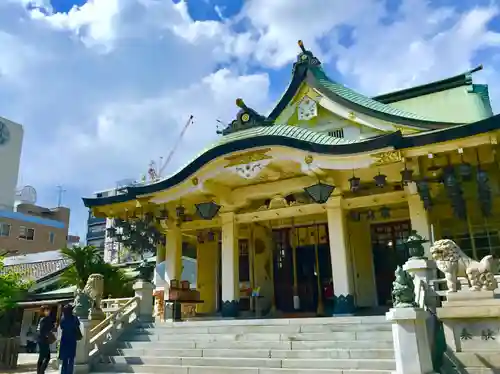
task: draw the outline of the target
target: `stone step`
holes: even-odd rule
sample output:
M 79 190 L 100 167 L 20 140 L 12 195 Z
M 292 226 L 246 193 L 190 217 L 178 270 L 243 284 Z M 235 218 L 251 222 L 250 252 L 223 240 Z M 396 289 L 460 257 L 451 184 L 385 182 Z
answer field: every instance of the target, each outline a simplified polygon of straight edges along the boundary
M 171 366 L 156 366 L 141 365 L 137 366 L 131 366 L 123 370 L 118 371 L 111 367 L 103 368 L 97 372 L 92 372 L 92 374 L 102 374 L 106 373 L 123 374 L 130 373 L 153 374 L 159 373 L 164 374 L 392 374 L 392 371 L 384 370 L 361 370 L 315 369 L 301 369 L 279 368 L 239 368 L 196 366 L 187 367 Z
M 151 334 L 145 333 L 137 333 L 133 330 L 122 334 L 119 340 L 130 341 L 148 341 L 153 342 L 162 341 L 208 341 L 212 342 L 217 341 L 318 341 L 341 340 L 360 340 L 383 341 L 392 341 L 392 331 L 353 331 L 347 332 L 343 331 L 339 332 L 305 333 L 237 333 L 231 334 L 227 333 L 213 334 L 204 333 L 200 334 L 163 334 L 159 332 L 155 332 Z
M 174 327 L 207 327 L 230 326 L 272 326 L 295 325 L 314 325 L 337 324 L 363 324 L 384 323 L 388 323 L 385 316 L 359 316 L 337 317 L 296 318 L 264 319 L 222 319 L 200 320 L 177 322 L 170 321 L 150 323 L 142 323 L 138 324 L 138 327 L 153 327 L 157 328 Z
M 266 358 L 243 358 L 209 357 L 151 357 L 147 356 L 137 357 L 125 357 L 115 356 L 112 363 L 100 363 L 96 365 L 96 370 L 100 371 L 105 367 L 111 367 L 118 371 L 127 370 L 131 367 L 142 366 L 199 366 L 245 368 L 279 368 L 302 369 L 336 369 L 391 370 L 395 370 L 395 360 L 391 359 L 380 359 L 376 360 L 370 359 L 292 359 Z
M 392 326 L 388 323 L 374 323 L 370 324 L 311 324 L 301 325 L 297 324 L 291 325 L 240 325 L 206 326 L 188 326 L 184 325 L 178 326 L 148 327 L 140 327 L 130 331 L 139 334 L 147 334 L 151 335 L 156 334 L 218 334 L 263 333 L 304 333 L 327 332 L 345 332 L 368 331 L 391 331 Z
M 269 349 L 215 349 L 211 348 L 209 349 L 117 349 L 116 355 L 128 357 L 140 357 L 144 356 L 157 357 L 198 357 L 259 358 L 320 359 L 394 359 L 394 349 L 329 349 L 307 350 L 291 350 Z
M 162 341 L 161 346 L 164 349 L 244 349 L 248 350 L 257 349 L 300 350 L 333 349 L 368 349 L 372 348 L 389 349 L 393 349 L 393 344 L 392 340 L 388 341 L 357 340 L 297 341 L 203 341 Z M 117 347 L 121 349 L 127 348 L 138 349 L 145 349 L 149 350 L 158 348 L 157 342 L 145 341 L 122 341 L 118 342 Z

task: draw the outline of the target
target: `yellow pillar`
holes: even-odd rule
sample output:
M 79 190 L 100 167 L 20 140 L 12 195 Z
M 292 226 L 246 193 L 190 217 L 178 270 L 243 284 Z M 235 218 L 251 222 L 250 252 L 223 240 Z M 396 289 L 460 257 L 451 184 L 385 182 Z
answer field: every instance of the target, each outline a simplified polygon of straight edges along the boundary
M 355 308 L 354 297 L 354 292 L 351 275 L 351 264 L 347 242 L 347 229 L 344 210 L 342 208 L 342 199 L 339 195 L 330 198 L 326 205 L 327 211 L 330 250 L 331 258 L 332 274 L 334 290 L 334 314 L 349 314 L 353 313 Z
M 216 237 L 214 240 L 210 242 L 206 241 L 197 245 L 197 289 L 200 293 L 200 298 L 204 302 L 197 305 L 197 313 L 214 313 L 216 309 L 217 281 L 217 259 L 218 241 Z
M 416 187 L 409 186 L 406 188 L 409 213 L 412 230 L 414 230 L 425 239 L 429 240 L 429 242 L 423 244 L 425 252 L 424 251 L 426 257 L 430 258 L 430 240 L 431 238 L 429 221 L 428 214 L 424 207 L 419 195 L 416 191 Z
M 239 259 L 238 236 L 238 228 L 235 219 L 235 215 L 233 212 L 221 213 L 222 227 L 222 243 L 221 254 L 222 276 L 222 300 L 223 304 L 222 309 L 222 314 L 225 316 L 235 316 L 237 312 L 239 296 Z
M 173 279 L 181 280 L 182 264 L 182 233 L 180 229 L 174 225 L 171 226 L 175 226 L 167 230 L 166 239 L 167 240 L 165 252 L 166 265 L 165 270 L 165 280 L 170 286 L 170 280 Z

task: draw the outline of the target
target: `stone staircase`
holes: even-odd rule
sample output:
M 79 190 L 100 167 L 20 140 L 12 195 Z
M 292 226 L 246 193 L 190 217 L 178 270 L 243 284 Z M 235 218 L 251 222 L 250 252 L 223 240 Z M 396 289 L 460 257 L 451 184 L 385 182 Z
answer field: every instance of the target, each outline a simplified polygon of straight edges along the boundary
M 394 350 L 391 326 L 382 315 L 368 317 L 353 317 L 241 320 L 209 320 L 172 323 L 140 324 L 122 334 L 116 348 L 107 356 L 100 357 L 100 361 L 93 366 L 94 373 L 226 374 L 296 374 L 300 373 L 335 374 L 389 374 L 395 370 Z

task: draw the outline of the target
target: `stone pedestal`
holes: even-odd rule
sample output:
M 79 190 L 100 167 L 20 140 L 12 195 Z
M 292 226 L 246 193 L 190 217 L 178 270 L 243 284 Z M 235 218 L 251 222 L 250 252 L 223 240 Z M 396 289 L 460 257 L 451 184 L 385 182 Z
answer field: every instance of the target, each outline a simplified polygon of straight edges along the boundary
M 396 364 L 396 370 L 395 374 L 428 374 L 433 372 L 430 348 L 426 325 L 427 314 L 424 310 L 416 308 L 392 308 L 386 315 L 387 320 L 392 321 L 392 330 L 394 343 Z
M 143 280 L 139 280 L 134 284 L 133 288 L 135 292 L 135 296 L 139 298 L 139 320 L 143 322 L 151 322 L 154 320 L 153 313 L 153 293 L 154 287 L 152 283 Z
M 91 320 L 85 319 L 80 319 L 80 327 L 82 334 L 82 339 L 77 342 L 77 346 L 75 359 L 75 363 L 74 374 L 87 374 L 89 371 L 89 354 L 91 349 L 90 344 L 90 330 L 96 325 Z
M 448 292 L 447 297 L 447 301 L 443 303 L 442 307 L 437 309 L 437 316 L 442 321 L 447 343 L 450 348 L 455 352 L 461 352 L 465 351 L 474 352 L 486 350 L 498 350 L 499 346 L 497 340 L 500 333 L 500 299 L 496 299 L 493 291 L 473 291 L 466 290 L 455 292 Z

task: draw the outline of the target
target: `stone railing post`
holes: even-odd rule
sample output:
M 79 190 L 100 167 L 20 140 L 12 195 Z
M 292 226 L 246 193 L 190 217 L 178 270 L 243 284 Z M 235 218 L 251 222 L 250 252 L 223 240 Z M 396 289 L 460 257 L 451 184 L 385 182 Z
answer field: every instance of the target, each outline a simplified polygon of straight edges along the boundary
M 436 264 L 434 260 L 430 260 L 423 258 L 410 258 L 403 266 L 403 270 L 409 273 L 413 278 L 416 297 L 421 296 L 427 297 L 427 300 L 423 300 L 430 307 L 434 308 L 436 300 L 430 300 L 429 296 L 433 296 L 425 291 L 423 295 L 420 289 L 422 281 L 427 287 L 432 280 L 436 279 Z M 415 300 L 420 307 L 422 300 L 416 300 Z
M 387 320 L 392 321 L 392 331 L 394 343 L 396 364 L 396 369 L 395 374 L 428 374 L 433 373 L 433 369 L 429 341 L 427 331 L 426 322 L 428 314 L 423 309 L 417 308 L 392 308 L 386 315 Z
M 90 341 L 91 331 L 93 324 L 91 320 L 87 319 L 80 319 L 80 327 L 82 335 L 82 339 L 77 342 L 77 346 L 75 360 L 75 368 L 74 370 L 75 374 L 85 374 L 89 372 L 89 354 L 91 349 L 90 345 Z
M 154 320 L 153 315 L 153 311 L 154 307 L 153 302 L 153 293 L 154 287 L 152 283 L 143 280 L 139 280 L 134 284 L 133 288 L 135 292 L 135 296 L 139 298 L 139 309 L 138 317 L 140 321 L 145 322 L 151 322 Z

